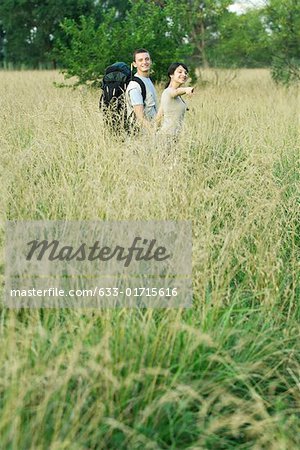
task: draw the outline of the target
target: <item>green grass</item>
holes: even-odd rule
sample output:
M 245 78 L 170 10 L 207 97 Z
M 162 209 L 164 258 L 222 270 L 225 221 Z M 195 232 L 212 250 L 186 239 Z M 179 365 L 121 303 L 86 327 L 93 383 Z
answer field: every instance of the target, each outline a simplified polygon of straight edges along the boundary
M 297 92 L 273 86 L 267 71 L 240 71 L 232 83 L 226 83 L 226 75 L 220 72 L 216 86 L 212 72 L 205 73 L 208 83 L 197 89 L 186 118 L 186 128 L 179 143 L 167 153 L 155 137 L 140 138 L 135 141 L 121 141 L 111 137 L 104 129 L 97 108 L 98 93 L 87 90 L 56 89 L 51 82 L 61 80 L 56 72 L 1 72 L 0 96 L 2 100 L 1 133 L 0 213 L 2 220 L 113 220 L 190 219 L 193 224 L 193 308 L 186 310 L 82 310 L 76 309 L 12 310 L 2 307 L 0 318 L 1 351 L 0 358 L 0 448 L 6 450 L 179 449 L 208 450 L 251 449 L 297 450 L 300 446 L 300 326 L 299 171 L 300 167 L 297 106 Z M 0 277 L 4 283 L 4 258 L 2 254 Z

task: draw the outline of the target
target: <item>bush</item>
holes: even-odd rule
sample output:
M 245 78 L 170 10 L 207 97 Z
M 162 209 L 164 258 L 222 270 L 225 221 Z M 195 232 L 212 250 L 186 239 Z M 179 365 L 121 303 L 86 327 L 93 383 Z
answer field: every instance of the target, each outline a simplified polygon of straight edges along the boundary
M 289 60 L 287 58 L 276 56 L 278 57 L 274 57 L 272 64 L 271 73 L 273 79 L 276 83 L 280 83 L 287 86 L 298 83 L 300 80 L 300 60 L 297 61 L 295 57 Z
M 123 61 L 130 64 L 132 60 L 132 54 L 135 48 L 149 48 L 153 61 L 153 77 L 154 81 L 160 81 L 166 77 L 168 67 L 171 62 L 182 59 L 186 61 L 192 50 L 192 45 L 186 42 L 184 32 L 180 35 L 175 24 L 168 19 L 166 10 L 152 3 L 146 3 L 142 0 L 133 3 L 122 23 L 117 18 L 116 11 L 112 9 L 105 13 L 101 23 L 98 27 L 93 18 L 82 17 L 79 26 L 74 20 L 65 20 L 62 24 L 62 28 L 65 34 L 64 39 L 58 42 L 56 46 L 56 55 L 62 66 L 66 68 L 64 72 L 67 78 L 76 76 L 78 80 L 76 84 L 86 84 L 99 85 L 106 66 L 118 61 Z

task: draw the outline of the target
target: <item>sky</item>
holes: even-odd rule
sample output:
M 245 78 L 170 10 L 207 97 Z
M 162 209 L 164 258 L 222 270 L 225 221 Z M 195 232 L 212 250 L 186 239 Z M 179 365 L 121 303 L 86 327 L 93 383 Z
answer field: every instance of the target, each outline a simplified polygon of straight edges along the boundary
M 260 6 L 262 6 L 267 2 L 264 0 L 236 0 L 229 8 L 230 11 L 238 13 L 242 13 L 246 11 L 247 9 Z

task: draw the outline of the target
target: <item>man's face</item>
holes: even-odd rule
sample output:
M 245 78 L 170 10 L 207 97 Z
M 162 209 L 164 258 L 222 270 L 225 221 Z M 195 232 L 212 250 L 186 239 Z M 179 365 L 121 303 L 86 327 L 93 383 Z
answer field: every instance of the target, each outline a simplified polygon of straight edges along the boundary
M 139 53 L 135 55 L 135 60 L 133 64 L 137 69 L 137 71 L 141 73 L 148 72 L 149 72 L 152 62 L 149 53 Z

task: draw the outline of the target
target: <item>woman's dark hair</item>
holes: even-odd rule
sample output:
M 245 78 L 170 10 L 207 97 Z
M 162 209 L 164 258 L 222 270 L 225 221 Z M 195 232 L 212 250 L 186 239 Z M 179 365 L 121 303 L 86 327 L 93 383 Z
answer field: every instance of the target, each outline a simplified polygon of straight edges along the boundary
M 174 74 L 175 70 L 180 66 L 181 66 L 188 72 L 189 72 L 188 67 L 187 68 L 186 64 L 179 62 L 174 62 L 169 66 L 167 74 L 168 74 L 169 79 L 165 87 L 166 88 L 168 87 L 171 81 L 171 77 L 170 76 Z

